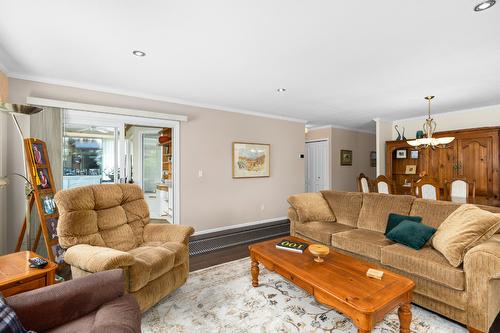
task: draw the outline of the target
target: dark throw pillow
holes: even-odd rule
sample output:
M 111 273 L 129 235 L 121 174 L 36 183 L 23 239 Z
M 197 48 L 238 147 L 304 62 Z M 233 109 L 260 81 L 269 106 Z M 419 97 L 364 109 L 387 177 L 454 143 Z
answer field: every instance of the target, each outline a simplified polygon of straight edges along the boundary
M 34 332 L 25 330 L 16 314 L 12 308 L 6 304 L 4 297 L 0 293 L 0 332 L 5 333 L 36 333 Z
M 407 220 L 403 220 L 386 235 L 387 238 L 393 241 L 410 247 L 414 249 L 418 250 L 423 247 L 432 236 L 433 236 L 437 229 L 434 228 L 421 223 Z
M 388 220 L 386 228 L 385 235 L 386 235 L 393 229 L 403 221 L 406 220 L 415 222 L 419 223 L 422 221 L 422 217 L 418 216 L 407 216 L 393 213 L 389 213 Z

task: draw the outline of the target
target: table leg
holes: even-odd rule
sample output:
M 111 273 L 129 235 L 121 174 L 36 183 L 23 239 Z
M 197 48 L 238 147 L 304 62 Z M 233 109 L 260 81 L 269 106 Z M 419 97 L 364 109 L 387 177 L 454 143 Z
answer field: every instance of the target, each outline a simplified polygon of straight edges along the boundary
M 252 281 L 252 285 L 253 287 L 257 287 L 258 285 L 259 265 L 258 261 L 253 257 L 251 257 L 251 269 Z
M 398 312 L 398 314 L 400 322 L 400 333 L 410 333 L 410 325 L 412 317 L 411 308 L 411 304 L 409 303 L 405 303 L 400 305 Z

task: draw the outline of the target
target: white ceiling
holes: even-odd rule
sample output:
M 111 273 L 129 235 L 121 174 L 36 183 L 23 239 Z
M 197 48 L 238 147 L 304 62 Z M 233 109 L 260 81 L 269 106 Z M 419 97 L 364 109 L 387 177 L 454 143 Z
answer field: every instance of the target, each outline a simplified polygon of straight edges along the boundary
M 380 0 L 376 1 L 302 0 L 177 0 L 105 0 L 32 0 L 0 0 L 0 62 L 11 76 L 83 86 L 105 90 L 121 91 L 130 94 L 216 107 L 228 110 L 245 110 L 308 120 L 314 124 L 329 124 L 369 130 L 372 118 L 398 119 L 422 115 L 426 112 L 425 95 L 436 94 L 434 113 L 500 104 L 500 4 L 480 14 L 473 11 L 474 0 Z M 131 56 L 131 50 L 144 50 L 148 56 L 141 58 Z M 288 90 L 284 93 L 275 92 L 280 86 Z

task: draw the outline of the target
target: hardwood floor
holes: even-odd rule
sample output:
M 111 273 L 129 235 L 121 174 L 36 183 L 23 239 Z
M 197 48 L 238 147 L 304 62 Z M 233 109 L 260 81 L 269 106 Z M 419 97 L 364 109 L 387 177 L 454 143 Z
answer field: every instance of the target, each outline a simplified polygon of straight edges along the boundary
M 248 245 L 256 242 L 248 242 L 243 244 L 234 246 L 204 254 L 190 256 L 190 271 L 193 271 L 228 262 L 250 256 L 249 255 Z M 266 239 L 257 241 L 258 242 L 262 242 Z M 282 236 L 285 238 L 286 236 Z

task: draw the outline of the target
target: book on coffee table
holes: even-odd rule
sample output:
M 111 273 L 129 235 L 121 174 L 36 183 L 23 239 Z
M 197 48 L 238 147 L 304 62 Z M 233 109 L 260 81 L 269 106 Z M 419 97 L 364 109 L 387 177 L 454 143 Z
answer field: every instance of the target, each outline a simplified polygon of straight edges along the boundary
M 282 240 L 282 241 L 277 244 L 276 243 L 276 248 L 279 249 L 285 250 L 298 253 L 303 253 L 304 251 L 308 246 L 309 245 L 305 243 L 288 240 Z

